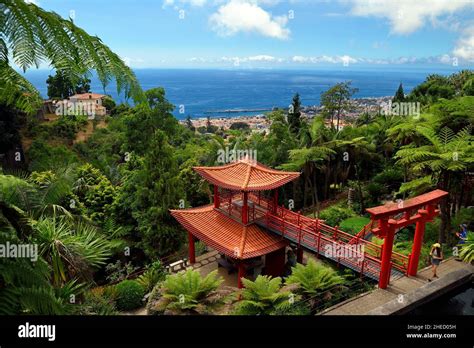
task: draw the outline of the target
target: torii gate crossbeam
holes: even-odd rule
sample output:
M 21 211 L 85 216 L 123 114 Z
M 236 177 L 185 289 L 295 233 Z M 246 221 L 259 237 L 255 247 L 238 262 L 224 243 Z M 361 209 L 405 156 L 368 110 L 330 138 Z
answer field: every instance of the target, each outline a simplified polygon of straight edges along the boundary
M 394 238 L 396 230 L 412 224 L 416 224 L 414 239 L 411 253 L 409 257 L 408 275 L 416 277 L 426 223 L 432 221 L 439 213 L 437 206 L 440 200 L 449 194 L 446 192 L 438 189 L 398 203 L 392 203 L 381 206 L 365 209 L 371 216 L 371 221 L 378 221 L 378 226 L 371 230 L 375 235 L 385 240 L 382 249 L 381 269 L 379 281 L 379 288 L 385 289 L 388 285 L 390 277 L 391 267 L 391 261 Z M 394 215 L 404 214 L 401 218 L 397 220 L 393 219 Z

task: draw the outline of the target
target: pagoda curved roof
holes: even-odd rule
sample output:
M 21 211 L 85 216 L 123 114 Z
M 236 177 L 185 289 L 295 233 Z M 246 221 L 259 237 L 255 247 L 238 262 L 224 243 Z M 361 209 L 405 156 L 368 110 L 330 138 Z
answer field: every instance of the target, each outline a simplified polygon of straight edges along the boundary
M 226 189 L 241 191 L 253 191 L 270 190 L 281 186 L 298 178 L 300 174 L 299 172 L 288 172 L 272 169 L 255 161 L 241 160 L 226 165 L 214 167 L 194 167 L 194 170 L 210 183 Z
M 288 245 L 288 242 L 280 237 L 271 234 L 263 230 L 258 226 L 254 224 L 245 226 L 224 214 L 214 209 L 213 204 L 201 207 L 188 209 L 175 210 L 171 210 L 171 213 L 183 227 L 207 245 L 230 257 L 237 259 L 246 259 L 261 256 L 280 249 Z

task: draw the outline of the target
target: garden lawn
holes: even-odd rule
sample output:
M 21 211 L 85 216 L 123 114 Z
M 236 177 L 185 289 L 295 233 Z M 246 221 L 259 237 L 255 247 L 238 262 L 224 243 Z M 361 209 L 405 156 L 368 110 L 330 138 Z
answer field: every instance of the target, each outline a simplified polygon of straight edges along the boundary
M 366 217 L 357 216 L 355 217 L 350 217 L 340 222 L 340 230 L 354 235 L 358 233 L 362 228 L 370 222 L 370 219 Z

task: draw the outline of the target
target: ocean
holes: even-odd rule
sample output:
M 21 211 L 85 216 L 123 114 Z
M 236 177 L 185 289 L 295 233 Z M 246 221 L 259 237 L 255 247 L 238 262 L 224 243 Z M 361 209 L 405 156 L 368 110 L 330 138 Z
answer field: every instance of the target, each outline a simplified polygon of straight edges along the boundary
M 188 114 L 194 118 L 207 117 L 225 117 L 260 114 L 275 107 L 288 107 L 294 94 L 299 92 L 303 106 L 320 105 L 320 94 L 336 83 L 350 80 L 359 91 L 354 97 L 377 97 L 393 95 L 401 82 L 406 93 L 423 81 L 431 73 L 451 74 L 455 71 L 451 69 L 423 70 L 406 68 L 395 70 L 286 70 L 211 70 L 189 69 L 136 69 L 135 73 L 143 89 L 147 90 L 154 87 L 164 87 L 169 101 L 175 105 L 174 115 L 179 119 L 184 119 Z M 53 72 L 46 70 L 28 70 L 25 75 L 41 93 L 47 99 L 46 77 Z M 110 95 L 117 101 L 124 101 L 123 96 L 118 95 L 115 87 L 112 83 L 105 88 L 105 93 Z M 103 93 L 104 90 L 99 81 L 93 76 L 91 86 L 92 92 Z M 228 112 L 223 110 L 246 110 L 238 112 Z

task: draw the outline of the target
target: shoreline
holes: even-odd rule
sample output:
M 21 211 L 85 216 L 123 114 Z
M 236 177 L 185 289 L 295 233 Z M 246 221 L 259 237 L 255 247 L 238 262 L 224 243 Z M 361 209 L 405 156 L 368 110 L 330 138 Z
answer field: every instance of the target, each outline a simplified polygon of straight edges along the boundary
M 191 121 L 196 129 L 202 127 L 206 127 L 208 118 L 213 126 L 226 130 L 230 128 L 233 123 L 240 122 L 246 123 L 250 126 L 250 130 L 267 130 L 271 124 L 266 115 L 272 111 L 281 110 L 286 112 L 287 108 L 272 108 L 259 108 L 254 110 L 269 110 L 268 112 L 255 114 L 232 115 L 232 113 L 246 112 L 242 109 L 238 109 L 226 111 L 228 116 L 218 115 L 213 116 L 211 110 L 207 116 L 191 117 Z M 353 118 L 358 116 L 364 112 L 369 112 L 386 106 L 388 102 L 392 100 L 393 96 L 384 96 L 382 97 L 372 97 L 356 98 L 352 99 L 352 108 L 345 113 L 345 118 Z M 323 109 L 320 105 L 314 105 L 310 106 L 301 106 L 301 114 L 303 118 L 311 119 L 319 115 Z M 178 119 L 179 123 L 186 125 L 186 119 Z

